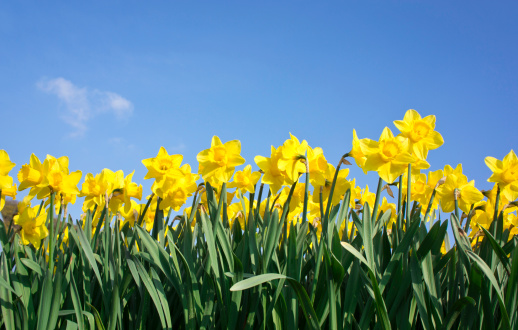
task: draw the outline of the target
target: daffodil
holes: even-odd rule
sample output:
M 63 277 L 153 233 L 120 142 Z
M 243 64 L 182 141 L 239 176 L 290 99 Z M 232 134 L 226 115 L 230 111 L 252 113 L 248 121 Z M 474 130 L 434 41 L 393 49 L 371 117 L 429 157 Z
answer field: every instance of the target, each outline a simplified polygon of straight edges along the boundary
M 38 192 L 37 197 L 40 199 L 47 197 L 51 191 L 59 193 L 79 195 L 79 190 L 77 186 L 82 176 L 82 172 L 80 170 L 70 173 L 68 167 L 69 162 L 68 157 L 64 156 L 57 159 L 50 155 L 48 155 L 43 164 L 43 180 L 37 185 L 41 188 Z
M 234 222 L 237 220 L 240 226 L 241 230 L 244 230 L 246 225 L 245 221 L 245 217 L 247 217 L 249 212 L 249 200 L 245 197 L 243 197 L 244 202 L 245 206 L 245 209 L 243 209 L 243 204 L 239 201 L 235 203 L 230 204 L 227 209 L 227 213 L 229 224 L 231 228 L 234 226 Z
M 7 176 L 10 171 L 16 164 L 10 161 L 10 159 L 8 153 L 4 150 L 0 150 L 0 176 Z
M 219 184 L 230 181 L 236 166 L 242 165 L 245 161 L 243 157 L 240 156 L 241 148 L 241 144 L 239 140 L 235 140 L 229 141 L 224 144 L 221 141 L 218 136 L 214 136 L 211 143 L 211 147 L 198 153 L 197 158 L 199 165 L 198 173 L 202 175 L 203 180 L 209 182 L 214 186 L 219 186 Z
M 331 203 L 333 205 L 337 205 L 340 201 L 347 190 L 348 189 L 353 188 L 351 184 L 346 178 L 349 172 L 349 169 L 342 169 L 339 170 L 335 186 Z M 332 164 L 328 164 L 325 176 L 325 183 L 322 187 L 322 199 L 325 204 L 327 203 L 331 190 L 332 184 L 336 170 Z M 313 195 L 313 202 L 319 203 L 320 197 L 317 189 Z
M 9 156 L 5 150 L 0 150 L 0 207 L 0 211 L 2 210 L 5 204 L 5 196 L 9 196 L 14 199 L 16 196 L 16 184 L 13 185 L 13 178 L 8 175 L 10 170 L 15 166 L 15 163 L 11 162 Z
M 396 223 L 397 215 L 396 207 L 394 203 L 389 203 L 386 197 L 383 197 L 382 202 L 382 203 L 379 208 L 378 214 L 382 212 L 385 214 L 387 212 L 391 212 L 390 214 L 390 218 L 386 224 L 387 228 L 391 230 L 394 223 Z
M 114 190 L 112 192 L 112 196 L 109 203 L 109 206 L 113 213 L 117 211 L 123 203 L 124 204 L 127 212 L 131 209 L 131 198 L 135 198 L 141 201 L 142 195 L 142 185 L 132 182 L 132 178 L 134 174 L 134 170 L 133 172 L 127 175 L 124 179 L 122 187 L 114 187 Z
M 139 215 L 139 206 L 137 202 L 133 200 L 130 200 L 130 206 L 129 208 L 120 206 L 119 212 L 122 217 L 122 222 L 120 226 L 121 230 L 123 228 L 126 223 L 128 223 L 130 227 L 133 227 L 137 222 Z
M 435 123 L 436 119 L 434 115 L 430 115 L 426 117 L 422 118 L 416 110 L 411 109 L 406 112 L 403 120 L 398 120 L 394 121 L 394 125 L 401 131 L 401 135 L 409 139 L 410 143 L 410 147 L 415 155 L 422 160 L 426 160 L 428 151 L 440 147 L 444 142 L 441 134 L 435 131 Z
M 148 179 L 153 178 L 158 179 L 162 177 L 172 170 L 177 169 L 180 167 L 183 157 L 184 156 L 176 154 L 172 155 L 169 155 L 164 147 L 161 147 L 156 157 L 142 160 L 143 165 L 144 164 L 148 171 L 144 179 Z
M 257 156 L 253 159 L 258 166 L 264 173 L 262 179 L 262 183 L 268 184 L 272 193 L 272 194 L 276 194 L 283 185 L 286 184 L 290 185 L 294 183 L 287 175 L 285 170 L 280 169 L 279 162 L 282 157 L 282 146 L 276 149 L 275 147 L 271 146 L 271 155 L 269 158 L 261 156 Z
M 199 175 L 191 173 L 191 168 L 189 164 L 185 164 L 181 167 L 171 171 L 165 176 L 158 180 L 153 184 L 152 189 L 162 200 L 159 208 L 163 210 L 170 207 L 177 211 L 184 205 L 188 197 L 190 197 L 198 188 L 196 181 L 199 177 Z
M 428 190 L 427 177 L 425 173 L 415 174 L 411 175 L 411 200 L 418 202 L 426 208 L 429 200 L 430 194 L 429 196 L 430 191 Z M 402 182 L 402 191 L 404 196 L 406 196 L 407 188 L 407 173 L 404 172 Z
M 5 197 L 8 196 L 12 198 L 13 200 L 17 197 L 16 196 L 17 191 L 16 184 L 15 184 L 10 187 L 1 189 L 0 204 L 0 211 L 3 210 L 3 209 L 5 205 Z
M 19 213 L 13 217 L 14 224 L 21 226 L 20 234 L 21 236 L 21 241 L 24 245 L 33 244 L 36 248 L 40 248 L 41 240 L 48 236 L 48 231 L 45 225 L 47 217 L 46 209 L 42 209 L 39 215 L 38 214 L 39 206 L 32 207 L 22 204 L 19 208 Z
M 364 206 L 366 202 L 371 207 L 373 207 L 374 204 L 376 199 L 376 195 L 374 192 L 370 192 L 369 189 L 368 185 L 366 185 L 365 189 L 362 190 L 361 193 L 358 203 L 363 206 Z
M 95 178 L 91 173 L 87 174 L 81 190 L 80 197 L 86 197 L 83 204 L 83 211 L 90 209 L 97 205 L 103 208 L 107 202 L 106 197 L 110 197 L 111 194 L 115 192 L 116 196 L 121 192 L 116 189 L 123 189 L 125 184 L 123 171 L 121 170 L 114 172 L 112 170 L 104 168 L 99 174 L 96 174 Z M 118 210 L 114 209 L 114 213 Z
M 31 154 L 30 160 L 29 164 L 24 164 L 19 171 L 17 177 L 20 184 L 18 188 L 20 192 L 28 188 L 32 188 L 28 195 L 34 196 L 38 193 L 41 188 L 39 186 L 42 181 L 44 177 L 43 172 L 43 166 L 37 155 Z
M 380 177 L 386 182 L 391 183 L 395 181 L 399 175 L 403 174 L 409 163 L 413 163 L 415 159 L 409 152 L 409 144 L 408 139 L 401 136 L 394 137 L 388 126 L 383 131 L 380 137 L 379 142 L 374 140 L 366 139 L 361 140 L 361 148 L 366 157 L 364 168 L 367 171 L 377 171 Z
M 306 167 L 302 161 L 306 156 L 306 151 L 308 146 L 305 140 L 301 142 L 294 136 L 290 132 L 290 139 L 286 140 L 282 146 L 282 156 L 279 160 L 278 165 L 279 169 L 285 171 L 288 178 L 292 181 L 297 181 L 300 174 L 306 172 Z
M 455 170 L 452 170 L 451 166 L 447 165 L 444 172 L 447 174 L 445 182 L 436 189 L 439 196 L 441 207 L 444 212 L 452 212 L 455 208 L 455 191 L 458 192 L 457 198 L 459 207 L 463 212 L 468 213 L 471 205 L 483 199 L 483 195 L 474 185 L 474 180 L 468 182 L 467 177 L 461 173 L 463 167 L 459 165 Z
M 230 188 L 237 188 L 243 193 L 247 191 L 251 193 L 255 193 L 255 186 L 259 179 L 261 175 L 259 172 L 252 172 L 252 168 L 251 165 L 247 165 L 242 171 L 238 171 L 235 173 L 233 181 L 230 182 L 227 187 Z
M 326 180 L 325 175 L 328 168 L 328 163 L 326 159 L 323 154 L 323 150 L 318 147 L 313 149 L 309 145 L 307 148 L 307 159 L 309 166 L 309 177 L 311 185 L 317 187 L 325 185 Z
M 353 130 L 353 134 L 352 149 L 348 154 L 354 158 L 357 165 L 358 166 L 365 172 L 363 173 L 367 173 L 367 172 L 364 168 L 365 160 L 366 162 L 366 157 L 363 152 L 361 146 L 361 141 L 358 137 L 356 132 L 354 128 Z M 364 140 L 368 141 L 368 139 L 361 139 Z
M 488 180 L 490 182 L 494 182 L 499 184 L 502 194 L 511 201 L 518 199 L 518 158 L 512 149 L 501 161 L 493 157 L 485 157 L 485 163 L 493 173 Z

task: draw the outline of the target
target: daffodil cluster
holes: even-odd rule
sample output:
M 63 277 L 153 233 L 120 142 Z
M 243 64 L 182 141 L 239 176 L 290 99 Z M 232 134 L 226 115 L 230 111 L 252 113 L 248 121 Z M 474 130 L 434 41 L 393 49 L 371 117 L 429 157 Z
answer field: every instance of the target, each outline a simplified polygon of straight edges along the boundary
M 22 165 L 17 176 L 19 183 L 18 190 L 30 189 L 29 194 L 20 205 L 19 215 L 15 219 L 15 223 L 21 226 L 22 243 L 39 246 L 48 233 L 45 225 L 51 193 L 57 194 L 53 205 L 57 210 L 69 203 L 74 203 L 77 197 L 84 197 L 83 212 L 90 211 L 94 228 L 101 221 L 109 226 L 114 215 L 118 217 L 121 226 L 133 227 L 140 217 L 145 230 L 151 231 L 158 211 L 179 211 L 194 194 L 201 197 L 198 207 L 208 213 L 207 192 L 209 185 L 218 198 L 226 191 L 226 209 L 221 210 L 221 220 L 226 213 L 229 226 L 238 226 L 243 230 L 251 206 L 262 214 L 267 210 L 286 211 L 288 228 L 304 219 L 312 226 L 319 239 L 322 228 L 323 213 L 328 207 L 340 204 L 348 192 L 350 209 L 359 212 L 367 204 L 377 210 L 378 214 L 390 212 L 390 218 L 386 224 L 389 230 L 396 221 L 402 204 L 391 203 L 386 197 L 380 198 L 367 187 L 357 187 L 355 179 L 348 179 L 349 169 L 339 167 L 348 163 L 345 157 L 353 157 L 356 163 L 364 172 L 375 171 L 386 184 L 384 188 L 392 198 L 391 188 L 399 176 L 399 187 L 403 200 L 417 202 L 423 215 L 433 211 L 429 219 L 434 217 L 435 211 L 449 212 L 460 210 L 471 217 L 472 237 L 482 228 L 488 229 L 494 219 L 494 208 L 498 203 L 498 212 L 503 212 L 505 228 L 513 235 L 518 233 L 515 201 L 518 197 L 518 159 L 513 150 L 501 160 L 488 156 L 485 161 L 493 173 L 488 181 L 496 184 L 492 190 L 483 195 L 463 173 L 461 163 L 455 169 L 449 165 L 435 171 L 421 172 L 430 167 L 426 160 L 429 151 L 443 145 L 443 138 L 435 129 L 435 115 L 423 117 L 413 109 L 406 111 L 403 120 L 393 121 L 399 132 L 396 136 L 389 127 L 384 128 L 378 140 L 359 139 L 354 129 L 351 151 L 342 157 L 337 167 L 329 163 L 320 147 L 311 147 L 305 139 L 301 141 L 292 134 L 278 147 L 271 146 L 270 157 L 257 155 L 254 160 L 260 171 L 254 171 L 241 155 L 241 141 L 233 140 L 223 143 L 218 136 L 213 136 L 210 147 L 197 154 L 198 168 L 197 173 L 192 173 L 190 164 L 182 164 L 183 156 L 178 154 L 169 155 L 165 148 L 161 146 L 156 157 L 141 160 L 147 171 L 144 179 L 153 179 L 149 204 L 145 206 L 134 201 L 142 199 L 142 186 L 133 181 L 134 171 L 127 175 L 121 170 L 115 172 L 105 168 L 98 174 L 87 173 L 80 191 L 77 186 L 81 178 L 81 171 L 70 172 L 68 157 L 56 158 L 48 154 L 42 163 L 33 153 L 28 164 Z M 0 150 L 0 211 L 4 205 L 6 195 L 15 198 L 17 187 L 8 173 L 15 165 L 4 150 Z M 258 181 L 268 186 L 270 199 L 250 200 L 244 195 L 248 192 L 253 199 Z M 46 202 L 42 208 L 30 207 L 30 200 L 36 197 Z M 353 230 L 352 222 L 342 222 L 339 234 Z M 189 216 L 193 210 L 189 207 L 183 209 L 183 214 Z M 192 227 L 196 222 L 196 217 L 192 217 Z
M 39 199 L 43 199 L 49 196 L 51 192 L 55 192 L 60 198 L 69 203 L 74 203 L 79 191 L 77 187 L 82 175 L 81 171 L 70 172 L 68 167 L 69 163 L 69 159 L 65 156 L 58 158 L 48 155 L 42 164 L 38 157 L 32 153 L 29 164 L 24 164 L 18 173 L 18 179 L 20 183 L 19 188 L 20 192 L 30 187 L 29 195 L 31 199 L 35 196 Z
M 111 212 L 116 213 L 124 206 L 124 212 L 129 212 L 132 205 L 131 198 L 142 199 L 142 186 L 132 182 L 134 171 L 125 177 L 122 170 L 115 172 L 109 169 L 103 169 L 100 173 L 94 175 L 88 172 L 82 185 L 80 196 L 85 198 L 83 205 L 83 211 L 89 210 L 93 210 L 96 205 L 100 211 L 103 207 L 107 206 Z
M 161 147 L 156 157 L 142 160 L 148 171 L 144 179 L 155 179 L 152 188 L 153 193 L 157 195 L 161 200 L 159 207 L 160 210 L 171 208 L 177 211 L 184 205 L 186 201 L 197 189 L 196 181 L 199 179 L 199 175 L 191 173 L 191 168 L 189 164 L 180 165 L 183 159 L 183 155 L 169 155 L 164 147 Z
M 403 120 L 398 120 L 394 121 L 394 125 L 401 131 L 396 137 L 388 127 L 384 129 L 378 141 L 373 140 L 366 138 L 359 140 L 354 129 L 353 131 L 353 148 L 349 154 L 354 158 L 356 162 L 365 172 L 370 171 L 376 171 L 383 180 L 389 183 L 394 182 L 399 176 L 403 174 L 408 165 L 412 164 L 414 170 L 427 169 L 429 165 L 426 160 L 429 151 L 437 148 L 443 144 L 443 139 L 441 135 L 435 131 L 435 116 L 432 115 L 422 118 L 417 111 L 411 109 L 406 112 Z

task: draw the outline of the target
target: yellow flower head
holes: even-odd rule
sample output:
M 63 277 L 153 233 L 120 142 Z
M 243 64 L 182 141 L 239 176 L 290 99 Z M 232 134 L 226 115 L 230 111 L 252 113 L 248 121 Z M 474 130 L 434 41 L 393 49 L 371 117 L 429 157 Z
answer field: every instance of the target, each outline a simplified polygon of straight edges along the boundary
M 42 165 L 41 161 L 32 153 L 29 164 L 23 165 L 18 174 L 18 179 L 20 182 L 19 190 L 21 191 L 31 187 L 29 194 L 32 199 L 36 194 L 38 198 L 42 199 L 48 196 L 51 190 L 65 195 L 77 195 L 79 192 L 77 185 L 82 175 L 81 171 L 69 173 L 68 164 L 68 157 L 64 156 L 57 159 L 49 154 Z
M 308 147 L 307 143 L 304 139 L 301 144 L 298 139 L 290 133 L 290 139 L 285 141 L 282 147 L 282 157 L 279 159 L 278 164 L 279 169 L 285 171 L 289 179 L 294 182 L 298 180 L 299 175 L 306 172 L 306 166 L 302 161 L 306 156 L 307 147 Z
M 353 129 L 353 134 L 352 149 L 349 154 L 354 158 L 356 163 L 364 172 L 364 173 L 368 173 L 367 172 L 364 168 L 365 160 L 366 162 L 366 157 L 363 152 L 361 146 L 361 140 L 358 139 L 355 129 Z M 367 139 L 361 139 L 364 140 L 369 140 Z
M 155 182 L 152 187 L 152 191 L 156 193 L 162 200 L 160 207 L 161 210 L 171 207 L 176 211 L 186 202 L 187 198 L 191 196 L 198 188 L 196 181 L 199 177 L 199 175 L 191 173 L 191 168 L 189 164 L 185 164 L 181 167 L 171 171 L 165 176 Z
M 349 181 L 346 178 L 349 173 L 349 169 L 342 169 L 339 170 L 331 203 L 333 205 L 337 205 L 340 201 L 347 190 L 353 187 Z M 332 164 L 328 164 L 328 168 L 325 174 L 325 183 L 322 189 L 322 199 L 325 206 L 329 197 L 336 170 Z M 320 197 L 319 194 L 319 190 L 315 190 L 315 192 L 313 195 L 313 202 L 319 204 Z
M 132 200 L 130 202 L 131 206 L 128 210 L 126 207 L 120 207 L 119 212 L 122 217 L 122 222 L 120 226 L 121 230 L 123 228 L 126 222 L 128 222 L 130 227 L 133 227 L 137 221 L 139 216 L 139 206 L 136 201 Z
M 1 192 L 0 207 L 0 211 L 2 210 L 5 204 L 5 196 L 9 196 L 15 199 L 17 190 L 16 184 L 13 185 L 13 178 L 8 175 L 9 171 L 15 166 L 15 163 L 11 162 L 9 157 L 6 151 L 0 149 L 0 188 Z
M 467 177 L 462 172 L 462 167 L 460 163 L 454 171 L 449 165 L 446 165 L 444 172 L 446 176 L 446 180 L 444 184 L 440 185 L 437 189 L 437 193 L 440 199 L 441 208 L 445 212 L 452 212 L 455 208 L 455 191 L 457 188 L 458 194 L 457 198 L 459 207 L 463 212 L 468 213 L 471 205 L 482 200 L 484 196 L 475 186 L 474 180 L 468 182 Z
M 385 213 L 390 211 L 391 213 L 390 218 L 386 225 L 389 230 L 392 229 L 392 224 L 396 223 L 397 215 L 396 207 L 394 203 L 388 203 L 387 197 L 383 197 L 381 206 L 380 207 L 378 213 L 378 217 L 379 215 L 382 211 L 385 215 Z
M 3 209 L 5 205 L 5 197 L 8 196 L 12 198 L 14 200 L 16 197 L 17 189 L 16 184 L 15 184 L 8 188 L 3 188 L 1 192 L 0 205 L 0 211 L 3 210 Z
M 257 156 L 253 159 L 258 166 L 264 173 L 262 179 L 262 183 L 268 184 L 272 193 L 272 194 L 276 194 L 282 186 L 286 184 L 290 185 L 295 182 L 287 177 L 286 171 L 280 169 L 279 162 L 282 156 L 282 146 L 276 149 L 275 147 L 271 146 L 271 155 L 269 158 L 261 156 Z
M 406 112 L 403 120 L 398 120 L 394 121 L 394 125 L 401 131 L 401 135 L 409 139 L 410 141 L 410 146 L 414 154 L 421 160 L 425 160 L 427 156 L 428 150 L 432 150 L 437 148 L 442 145 L 444 141 L 441 135 L 435 131 L 435 122 L 436 118 L 433 114 L 422 119 L 417 111 L 411 109 Z
M 432 191 L 428 190 L 427 178 L 426 174 L 422 173 L 418 174 L 411 174 L 411 200 L 419 202 L 425 209 L 427 205 Z M 404 172 L 402 182 L 402 192 L 406 197 L 407 187 L 407 173 Z
M 311 185 L 315 187 L 324 186 L 326 181 L 326 177 L 325 176 L 328 169 L 328 163 L 326 159 L 323 154 L 323 150 L 318 147 L 313 149 L 309 145 L 307 148 L 307 159 L 309 166 L 309 171 L 310 175 L 309 176 Z
M 24 245 L 27 245 L 31 243 L 37 248 L 40 248 L 41 240 L 48 236 L 48 231 L 45 225 L 47 217 L 47 213 L 45 209 L 42 209 L 39 215 L 37 215 L 38 209 L 39 211 L 39 206 L 32 207 L 23 205 L 21 208 L 21 212 L 13 217 L 14 223 L 22 227 L 20 232 L 21 236 L 21 240 Z
M 486 165 L 490 168 L 493 173 L 487 181 L 498 183 L 502 192 L 511 202 L 518 198 L 518 158 L 512 149 L 504 158 L 502 161 L 492 157 L 486 157 L 485 161 Z
M 153 178 L 158 179 L 165 175 L 170 171 L 179 168 L 181 164 L 183 157 L 184 156 L 176 154 L 174 155 L 169 155 L 164 147 L 161 147 L 156 157 L 142 160 L 142 162 L 146 167 L 148 171 L 144 179 L 148 179 Z
M 0 150 L 0 175 L 5 176 L 6 174 L 7 176 L 9 172 L 16 164 L 12 162 L 11 163 L 8 153 L 4 150 Z
M 43 179 L 43 166 L 41 162 L 38 157 L 33 154 L 31 154 L 30 160 L 29 164 L 22 165 L 22 166 L 17 176 L 20 183 L 19 187 L 19 191 L 23 191 L 27 188 L 31 188 L 32 191 L 36 186 L 40 184 Z
M 388 126 L 383 131 L 380 137 L 379 142 L 374 140 L 366 139 L 361 140 L 361 148 L 366 157 L 364 168 L 367 171 L 377 171 L 380 177 L 386 182 L 391 183 L 395 181 L 397 177 L 403 173 L 407 167 L 409 163 L 413 163 L 415 159 L 409 152 L 409 144 L 408 139 L 401 136 L 394 137 Z
M 117 212 L 121 205 L 124 204 L 127 213 L 131 208 L 131 202 L 130 198 L 135 198 L 140 200 L 142 197 L 142 185 L 132 182 L 132 178 L 134 174 L 134 171 L 125 177 L 123 181 L 118 179 L 117 186 L 114 186 L 111 193 L 112 195 L 109 204 L 109 206 L 112 212 Z M 116 173 L 120 173 L 120 177 L 123 178 L 123 173 L 121 170 Z
M 252 172 L 251 165 L 247 165 L 242 171 L 238 171 L 235 173 L 233 181 L 228 184 L 228 188 L 237 188 L 243 193 L 247 191 L 251 193 L 255 193 L 255 186 L 259 179 L 261 175 L 259 172 Z
M 243 157 L 240 156 L 241 148 L 241 144 L 239 140 L 235 140 L 229 141 L 224 144 L 221 141 L 218 136 L 214 136 L 211 143 L 211 147 L 198 153 L 197 158 L 199 165 L 198 173 L 202 175 L 203 180 L 210 182 L 213 186 L 217 186 L 221 183 L 230 181 L 236 166 L 242 165 L 245 161 Z
M 373 192 L 370 192 L 367 184 L 366 187 L 361 193 L 360 199 L 359 199 L 358 203 L 363 206 L 364 206 L 366 202 L 372 208 L 375 202 L 376 196 L 377 195 Z

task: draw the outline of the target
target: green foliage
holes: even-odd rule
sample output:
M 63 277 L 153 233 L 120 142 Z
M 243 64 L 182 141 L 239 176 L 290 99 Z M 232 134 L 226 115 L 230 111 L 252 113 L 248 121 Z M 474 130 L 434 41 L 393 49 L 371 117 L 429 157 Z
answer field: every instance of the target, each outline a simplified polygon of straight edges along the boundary
M 157 212 L 152 236 L 140 226 L 119 228 L 118 219 L 106 209 L 92 233 L 93 212 L 74 225 L 70 218 L 62 222 L 61 211 L 49 237 L 52 257 L 48 259 L 43 247 L 37 250 L 20 244 L 18 236 L 0 223 L 0 237 L 3 250 L 0 256 L 0 329 L 95 329 L 196 329 L 270 329 L 285 328 L 376 329 L 496 328 L 513 329 L 518 328 L 518 239 L 507 240 L 508 233 L 495 221 L 489 230 L 485 230 L 481 243 L 473 246 L 453 213 L 450 220 L 429 225 L 424 221 L 419 208 L 400 208 L 397 222 L 388 230 L 389 212 L 381 213 L 376 219 L 380 190 L 372 211 L 367 203 L 359 213 L 348 208 L 349 192 L 340 205 L 322 205 L 321 234 L 305 219 L 299 222 L 286 221 L 293 187 L 280 215 L 276 207 L 260 212 L 254 205 L 254 194 L 250 195 L 250 210 L 245 216 L 244 229 L 227 217 L 225 184 L 219 194 L 207 183 L 207 205 L 199 206 L 200 198 L 193 202 L 193 212 L 171 221 L 163 212 Z M 455 246 L 447 252 L 440 250 L 450 224 L 454 234 Z M 353 225 L 340 233 L 343 222 Z M 64 240 L 64 229 L 68 227 L 68 240 Z M 262 186 L 256 206 L 261 204 Z

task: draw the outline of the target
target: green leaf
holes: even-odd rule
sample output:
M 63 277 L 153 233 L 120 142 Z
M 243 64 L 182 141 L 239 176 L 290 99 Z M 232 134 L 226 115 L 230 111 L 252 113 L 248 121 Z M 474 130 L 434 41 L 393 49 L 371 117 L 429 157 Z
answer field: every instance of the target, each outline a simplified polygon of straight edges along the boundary
M 473 298 L 469 297 L 462 297 L 454 303 L 454 304 L 447 315 L 446 315 L 444 324 L 443 329 L 451 329 L 455 323 L 456 320 L 464 308 L 469 305 L 475 306 L 476 304 L 475 300 Z
M 486 238 L 487 238 L 490 243 L 492 247 L 494 252 L 502 263 L 504 267 L 508 274 L 510 274 L 511 270 L 507 256 L 500 245 L 499 245 L 493 237 L 486 229 L 481 226 L 479 227 L 483 230 L 485 237 Z
M 133 259 L 136 267 L 140 278 L 151 298 L 154 304 L 159 316 L 161 324 L 163 328 L 168 328 L 166 323 L 164 313 L 160 299 L 159 299 L 157 291 L 150 278 L 143 266 L 138 259 L 134 258 Z
M 10 289 L 9 280 L 9 271 L 7 265 L 6 253 L 1 253 L 0 274 L 0 278 L 2 278 L 2 282 L 5 282 L 5 288 L 0 288 L 1 311 L 2 311 L 3 320 L 6 330 L 15 330 L 14 315 L 14 308 L 10 291 L 14 291 Z
M 497 294 L 498 301 L 500 306 L 500 310 L 502 317 L 502 324 L 505 329 L 511 329 L 509 317 L 504 303 L 502 294 L 498 282 L 494 276 L 492 271 L 487 265 L 480 257 L 470 250 L 468 250 L 468 257 L 472 259 L 479 268 L 488 278 L 494 289 Z
M 34 261 L 26 258 L 21 258 L 20 261 L 26 266 L 41 276 L 44 274 L 40 265 Z
M 295 291 L 300 302 L 307 322 L 309 326 L 313 329 L 320 329 L 317 317 L 312 305 L 306 292 L 302 285 L 294 279 L 284 275 L 280 274 L 273 274 L 264 274 L 260 275 L 250 278 L 246 279 L 235 284 L 230 288 L 231 291 L 235 291 L 248 289 L 276 279 L 285 279 Z

